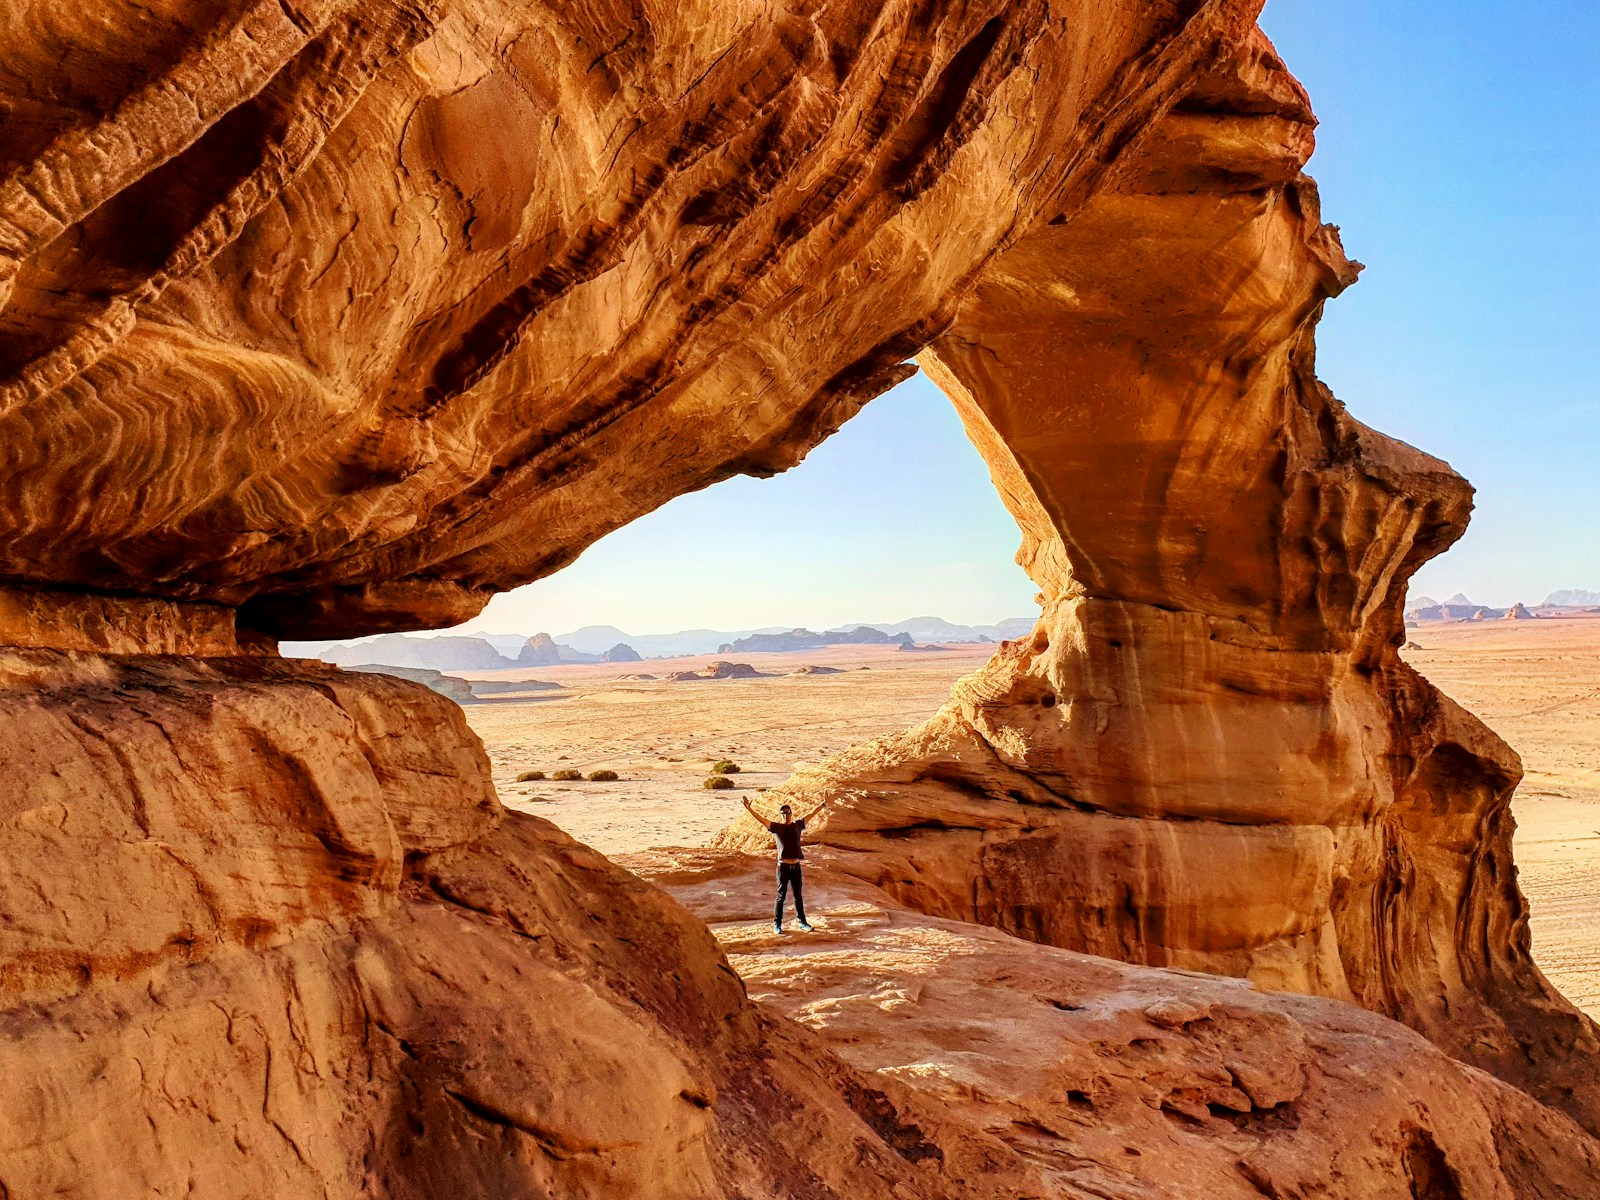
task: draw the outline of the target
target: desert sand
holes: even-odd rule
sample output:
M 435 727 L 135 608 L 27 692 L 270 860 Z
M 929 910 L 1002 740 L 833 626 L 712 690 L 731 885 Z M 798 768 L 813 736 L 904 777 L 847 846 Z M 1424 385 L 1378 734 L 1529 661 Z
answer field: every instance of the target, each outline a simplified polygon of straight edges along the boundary
M 1591 1015 L 1600 1015 L 1600 619 L 1470 622 L 1416 627 L 1409 636 L 1424 649 L 1405 651 L 1405 658 L 1447 694 L 1483 719 L 1521 754 L 1526 774 L 1512 805 L 1518 824 L 1515 846 L 1520 882 L 1531 903 L 1535 960 L 1563 993 Z
M 802 653 L 738 655 L 763 677 L 667 683 L 663 676 L 730 657 L 710 655 L 620 664 L 588 664 L 463 674 L 473 679 L 543 679 L 563 684 L 560 692 L 494 698 L 468 706 L 468 720 L 488 748 L 496 784 L 506 804 L 549 818 L 575 837 L 608 855 L 662 846 L 703 846 L 740 811 L 740 801 L 785 780 L 794 770 L 874 737 L 896 733 L 932 715 L 947 698 L 952 681 L 986 661 L 994 646 L 964 645 L 940 652 L 902 653 L 892 646 L 843 646 Z M 616 783 L 516 783 L 523 770 L 616 769 L 624 778 Z M 733 791 L 707 791 L 702 785 L 712 764 L 724 758 L 741 766 Z M 840 674 L 790 674 L 808 665 L 834 667 Z M 655 674 L 654 681 L 628 677 Z
M 994 647 L 963 645 L 927 654 L 903 654 L 890 647 L 836 647 L 805 654 L 740 655 L 765 677 L 683 683 L 623 678 L 700 667 L 718 656 L 473 674 L 486 679 L 537 678 L 561 683 L 561 692 L 492 700 L 468 706 L 468 721 L 488 747 L 497 787 L 507 805 L 544 816 L 608 856 L 664 846 L 704 846 L 740 809 L 798 769 L 869 738 L 895 733 L 937 711 L 955 679 L 984 663 Z M 1586 1012 L 1600 1017 L 1600 619 L 1424 625 L 1409 634 L 1423 649 L 1406 651 L 1407 660 L 1450 696 L 1482 717 L 1522 755 L 1526 775 L 1515 801 L 1520 882 L 1532 903 L 1535 959 L 1555 984 Z M 624 777 L 616 783 L 516 783 L 518 772 L 614 768 Z M 712 763 L 725 757 L 741 765 L 734 791 L 708 791 L 701 785 Z M 805 664 L 840 668 L 836 675 L 794 675 Z

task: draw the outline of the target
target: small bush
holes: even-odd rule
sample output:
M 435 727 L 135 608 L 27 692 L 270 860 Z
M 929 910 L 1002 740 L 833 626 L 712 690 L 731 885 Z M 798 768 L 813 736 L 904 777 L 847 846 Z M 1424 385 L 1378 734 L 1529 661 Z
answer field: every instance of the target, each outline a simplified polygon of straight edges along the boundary
M 577 781 L 582 780 L 583 776 L 581 772 L 575 769 L 567 768 L 563 768 L 552 773 L 551 779 L 557 781 Z
M 519 773 L 516 777 L 516 782 L 528 782 L 541 781 L 546 778 L 545 772 L 538 770 L 530 770 Z
M 711 769 L 712 773 L 716 775 L 730 775 L 740 773 L 741 768 L 735 763 L 728 760 L 722 760 L 715 763 Z
M 616 771 L 608 769 L 601 769 L 591 772 L 587 777 L 589 781 L 604 782 L 615 781 L 619 779 L 619 775 Z
M 734 782 L 724 774 L 715 774 L 704 780 L 703 787 L 710 790 L 726 790 L 734 787 Z

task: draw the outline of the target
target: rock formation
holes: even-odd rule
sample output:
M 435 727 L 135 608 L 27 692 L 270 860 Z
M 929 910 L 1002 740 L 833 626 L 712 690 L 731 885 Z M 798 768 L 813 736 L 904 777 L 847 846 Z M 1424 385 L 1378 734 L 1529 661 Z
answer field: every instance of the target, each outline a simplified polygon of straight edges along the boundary
M 830 645 L 911 644 L 911 635 L 903 633 L 892 635 L 873 628 L 863 626 L 850 630 L 833 630 L 820 633 L 801 628 L 775 634 L 753 634 L 721 646 L 717 653 L 783 653 L 822 648 Z
M 630 646 L 625 643 L 619 643 L 601 654 L 601 661 L 609 663 L 642 661 L 641 655 Z
M 1533 615 L 1522 602 L 1517 602 L 1503 614 L 1503 619 L 1516 620 L 1524 620 L 1533 619 Z
M 621 860 L 705 918 L 754 996 L 813 1031 L 850 1064 L 928 1098 L 1036 1165 L 1041 1196 L 1307 1197 L 1336 1200 L 1592 1196 L 1600 1146 L 1566 1118 L 1483 1073 L 1462 1065 L 1412 1032 L 1356 1007 L 1323 999 L 1267 995 L 1235 980 L 1119 963 L 1026 943 L 980 926 L 926 916 L 851 876 L 840 851 L 810 855 L 806 904 L 817 933 L 787 937 L 771 932 L 769 863 L 723 851 L 654 851 Z
M 1516 754 L 1399 659 L 1406 579 L 1465 530 L 1471 489 L 1443 463 L 1360 425 L 1313 375 L 1313 330 L 1324 303 L 1356 278 L 1301 169 L 1313 145 L 1307 98 L 1262 38 L 1208 72 L 1156 128 L 1119 177 L 1070 220 L 1038 227 L 991 264 L 920 360 L 953 400 L 1024 535 L 1018 560 L 1040 586 L 1044 612 L 1032 636 L 1008 644 L 923 728 L 844 754 L 784 787 L 798 807 L 835 797 L 817 836 L 852 853 L 847 866 L 912 907 L 1092 954 L 1250 978 L 1262 986 L 1351 1000 L 1409 1024 L 1452 1053 L 1599 1127 L 1600 1036 L 1537 972 L 1512 864 L 1510 798 L 1521 772 Z M 746 817 L 723 834 L 723 845 L 758 849 L 767 835 Z
M 0 756 L 7 769 L 0 890 L 0 1194 L 221 1197 L 974 1197 L 1080 1193 L 1055 1109 L 1027 1148 L 996 1135 L 989 1110 L 903 1083 L 891 1057 L 842 1062 L 822 1039 L 753 1002 L 702 925 L 660 893 L 494 798 L 484 757 L 451 703 L 407 681 L 276 658 L 273 643 L 451 626 L 674 496 L 731 476 L 783 471 L 920 360 L 952 397 L 1017 519 L 1046 610 L 921 731 L 846 757 L 792 786 L 840 798 L 821 832 L 898 905 L 1072 948 L 1359 1002 L 1372 1014 L 1210 982 L 1192 1010 L 1154 999 L 1174 977 L 1098 976 L 1164 1029 L 1210 1024 L 1183 1049 L 1142 1050 L 1120 999 L 1101 1025 L 1051 1025 L 1059 1063 L 1083 1062 L 1078 1035 L 1119 1058 L 1092 1149 L 1159 1129 L 1127 1099 L 1143 1087 L 1183 1120 L 1234 1113 L 1256 1192 L 1303 1196 L 1337 1142 L 1392 1196 L 1547 1196 L 1541 1161 L 1593 1162 L 1571 1118 L 1596 1129 L 1596 1033 L 1533 969 L 1509 848 L 1515 756 L 1397 659 L 1404 580 L 1463 529 L 1469 490 L 1445 465 L 1360 427 L 1314 379 L 1311 332 L 1323 301 L 1354 278 L 1301 170 L 1312 141 L 1307 101 L 1253 25 L 1260 0 L 819 3 L 790 10 L 742 3 L 521 5 L 499 0 L 97 1 L 8 7 L 0 18 Z M 1231 1046 L 1262 1029 L 1288 1061 L 1398 1067 L 1404 1104 L 1359 1088 L 1307 1092 Z M 1330 1093 L 1357 1097 L 1351 1126 L 1294 1136 L 1271 1111 Z M 945 930 L 991 956 L 1059 980 L 1055 951 Z M 1364 1058 L 1333 1027 L 1340 1014 L 1380 1048 Z M 1358 1122 L 1398 1116 L 1416 1110 L 1376 1141 Z
M 423 684 L 431 690 L 459 703 L 470 702 L 474 696 L 474 685 L 467 680 L 427 668 L 405 667 L 375 664 L 359 664 L 348 668 L 357 672 L 385 674 Z
M 681 670 L 668 673 L 665 677 L 668 682 L 692 682 L 738 678 L 755 678 L 762 674 L 749 664 L 724 661 L 718 660 L 699 668 Z
M 516 666 L 542 666 L 555 665 L 567 660 L 562 653 L 562 649 L 551 637 L 548 633 L 538 633 L 528 638 L 517 658 Z M 595 660 L 595 656 L 589 656 L 591 660 Z
M 453 636 L 415 638 L 402 635 L 386 635 L 363 643 L 330 647 L 318 655 L 322 660 L 336 665 L 351 666 L 373 665 L 416 668 L 443 672 L 455 670 L 493 670 L 514 665 L 482 638 Z

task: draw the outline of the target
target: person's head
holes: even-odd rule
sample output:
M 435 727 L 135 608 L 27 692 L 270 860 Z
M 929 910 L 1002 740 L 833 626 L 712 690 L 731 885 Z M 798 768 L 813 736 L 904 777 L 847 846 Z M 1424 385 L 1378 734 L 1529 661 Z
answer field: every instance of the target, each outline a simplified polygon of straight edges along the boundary
M 788 823 L 792 821 L 792 810 L 791 806 L 787 804 L 780 805 L 780 815 L 784 823 Z

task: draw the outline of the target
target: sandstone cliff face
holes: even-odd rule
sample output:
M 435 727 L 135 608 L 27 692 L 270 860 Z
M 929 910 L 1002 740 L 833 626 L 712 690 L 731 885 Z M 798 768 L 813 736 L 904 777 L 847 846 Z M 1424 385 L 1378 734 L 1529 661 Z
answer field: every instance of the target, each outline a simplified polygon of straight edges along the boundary
M 1378 1195 L 1468 1199 L 1593 1191 L 1593 1144 L 1565 1115 L 1596 1130 L 1596 1033 L 1533 969 L 1508 845 L 1515 756 L 1396 659 L 1404 579 L 1464 527 L 1470 492 L 1446 466 L 1359 426 L 1314 379 L 1311 333 L 1322 302 L 1354 278 L 1304 176 L 1311 111 L 1239 0 L 820 3 L 794 10 L 722 0 L 542 6 L 487 0 L 109 1 L 0 10 L 0 762 L 7 770 L 0 891 L 0 1195 L 960 1197 L 1193 1193 L 1192 1178 L 1108 1159 L 1199 1151 L 1220 1194 L 1320 1195 L 1324 1154 Z M 839 1020 L 784 1021 L 819 1013 L 811 970 L 741 958 L 766 999 L 754 1003 L 702 925 L 657 891 L 494 799 L 482 753 L 449 703 L 406 681 L 277 660 L 271 641 L 448 625 L 673 496 L 730 475 L 784 470 L 908 368 L 914 353 L 952 397 L 1018 521 L 1046 611 L 920 731 L 847 755 L 790 787 L 836 798 L 821 835 L 967 990 L 898 1030 L 859 1021 L 868 969 L 907 974 L 873 950 L 840 960 Z M 918 1046 L 977 1035 L 986 1000 L 1001 1021 L 962 1090 L 915 1077 Z M 1098 1116 L 1067 1138 L 1055 1085 L 1108 1058 Z M 1077 959 L 1059 946 L 1356 1002 L 1370 1010 Z M 1029 991 L 1094 995 L 1104 1019 L 1051 1018 Z M 1393 1063 L 1398 1094 L 1350 1080 Z M 1167 1142 L 1165 1109 L 1201 1132 Z M 1273 1118 L 1285 1104 L 1307 1117 L 1304 1136 Z

